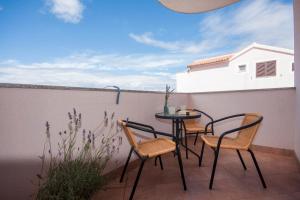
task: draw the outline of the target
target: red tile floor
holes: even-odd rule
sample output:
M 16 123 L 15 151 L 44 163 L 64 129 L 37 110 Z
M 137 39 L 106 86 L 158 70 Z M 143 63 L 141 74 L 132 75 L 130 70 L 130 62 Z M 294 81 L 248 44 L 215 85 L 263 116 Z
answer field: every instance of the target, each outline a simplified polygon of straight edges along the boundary
M 213 160 L 213 151 L 206 147 L 202 167 L 199 168 L 197 158 L 190 153 L 187 160 L 182 146 L 181 150 L 187 187 L 187 191 L 183 190 L 177 159 L 173 157 L 173 153 L 162 156 L 164 166 L 164 170 L 160 169 L 159 165 L 154 166 L 154 158 L 146 162 L 137 187 L 134 199 L 139 200 L 191 200 L 195 199 L 200 200 L 210 200 L 214 199 L 229 200 L 279 200 L 300 199 L 300 169 L 298 161 L 292 156 L 281 155 L 277 154 L 254 151 L 267 185 L 267 189 L 263 189 L 258 175 L 249 153 L 243 151 L 241 152 L 248 169 L 244 170 L 235 150 L 221 150 L 218 163 L 213 189 L 208 189 Z M 122 200 L 128 199 L 137 173 L 137 168 L 127 170 L 123 183 L 119 183 L 119 179 L 120 175 L 116 178 L 110 181 L 107 186 L 96 194 L 93 199 Z M 199 151 L 200 142 L 196 148 Z

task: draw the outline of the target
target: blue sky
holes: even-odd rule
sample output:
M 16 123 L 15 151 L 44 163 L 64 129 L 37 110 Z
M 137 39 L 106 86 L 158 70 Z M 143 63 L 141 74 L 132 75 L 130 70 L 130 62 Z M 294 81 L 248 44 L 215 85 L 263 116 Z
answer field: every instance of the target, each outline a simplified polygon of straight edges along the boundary
M 107 85 L 118 85 L 123 89 L 163 90 L 166 83 L 175 86 L 175 74 L 186 70 L 186 65 L 196 59 L 237 51 L 254 42 L 293 49 L 293 17 L 291 0 L 242 0 L 241 2 L 225 8 L 201 14 L 179 14 L 165 8 L 156 0 L 20 0 L 16 1 L 8 0 L 0 0 L 0 83 L 15 83 L 95 87 L 103 87 Z

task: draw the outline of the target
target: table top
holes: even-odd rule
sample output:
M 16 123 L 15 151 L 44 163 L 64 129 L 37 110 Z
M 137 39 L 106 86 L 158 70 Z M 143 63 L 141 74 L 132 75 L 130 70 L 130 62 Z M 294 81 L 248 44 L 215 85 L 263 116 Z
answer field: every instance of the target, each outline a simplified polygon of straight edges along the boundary
M 163 112 L 160 113 L 156 113 L 155 116 L 157 118 L 166 119 L 170 119 L 174 120 L 179 119 L 192 119 L 199 118 L 201 117 L 201 113 L 194 111 L 180 111 L 173 114 L 167 114 Z

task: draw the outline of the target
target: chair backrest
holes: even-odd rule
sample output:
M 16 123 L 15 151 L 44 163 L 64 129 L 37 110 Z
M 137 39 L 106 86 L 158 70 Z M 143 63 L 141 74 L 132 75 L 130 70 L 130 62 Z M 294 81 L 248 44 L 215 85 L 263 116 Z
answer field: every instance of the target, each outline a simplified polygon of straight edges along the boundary
M 244 126 L 252 123 L 259 122 L 254 125 L 248 128 L 240 130 L 236 138 L 237 139 L 239 143 L 248 148 L 252 143 L 260 125 L 263 118 L 261 115 L 254 113 L 247 113 L 244 117 L 241 126 Z
M 122 120 L 118 120 L 118 122 L 121 126 L 122 127 L 125 134 L 127 138 L 129 143 L 132 147 L 137 148 L 137 142 L 136 137 L 133 131 L 128 127 L 127 128 L 127 124 L 126 121 Z

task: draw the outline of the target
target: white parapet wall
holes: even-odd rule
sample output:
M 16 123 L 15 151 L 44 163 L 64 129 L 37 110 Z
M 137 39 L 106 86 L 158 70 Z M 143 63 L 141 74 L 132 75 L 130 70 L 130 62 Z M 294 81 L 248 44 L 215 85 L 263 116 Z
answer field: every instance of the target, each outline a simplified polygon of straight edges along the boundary
M 96 128 L 103 119 L 105 109 L 110 114 L 115 111 L 115 119 L 128 119 L 152 125 L 159 130 L 171 132 L 171 124 L 167 121 L 159 121 L 155 119 L 155 112 L 163 112 L 164 98 L 164 92 L 121 91 L 119 104 L 115 105 L 117 92 L 106 90 L 75 89 L 56 87 L 49 88 L 32 86 L 23 88 L 9 88 L 2 86 L 0 90 L 0 174 L 1 179 L 0 184 L 0 199 L 30 199 L 29 195 L 33 193 L 34 186 L 29 182 L 36 179 L 36 175 L 39 171 L 40 164 L 38 156 L 42 153 L 45 136 L 45 123 L 49 120 L 51 136 L 54 140 L 59 137 L 58 132 L 64 130 L 68 130 L 68 112 L 72 112 L 73 108 L 76 108 L 78 112 L 82 113 L 82 127 L 88 130 Z M 130 147 L 123 132 L 123 143 L 118 154 L 114 157 L 123 165 L 129 153 Z M 170 97 L 170 104 L 176 106 L 184 104 L 187 100 L 187 94 L 177 94 Z
M 260 113 L 264 118 L 258 133 L 254 141 L 254 144 L 258 145 L 294 150 L 294 135 L 295 113 L 295 100 L 296 92 L 294 88 L 289 88 L 285 89 L 274 89 L 256 90 L 242 91 L 220 92 L 196 93 L 189 94 L 189 106 L 193 108 L 197 108 L 206 112 L 216 119 L 234 114 L 243 113 Z M 240 126 L 239 121 L 235 121 L 229 120 L 229 123 L 221 123 L 220 126 L 216 126 L 216 135 L 227 129 Z

